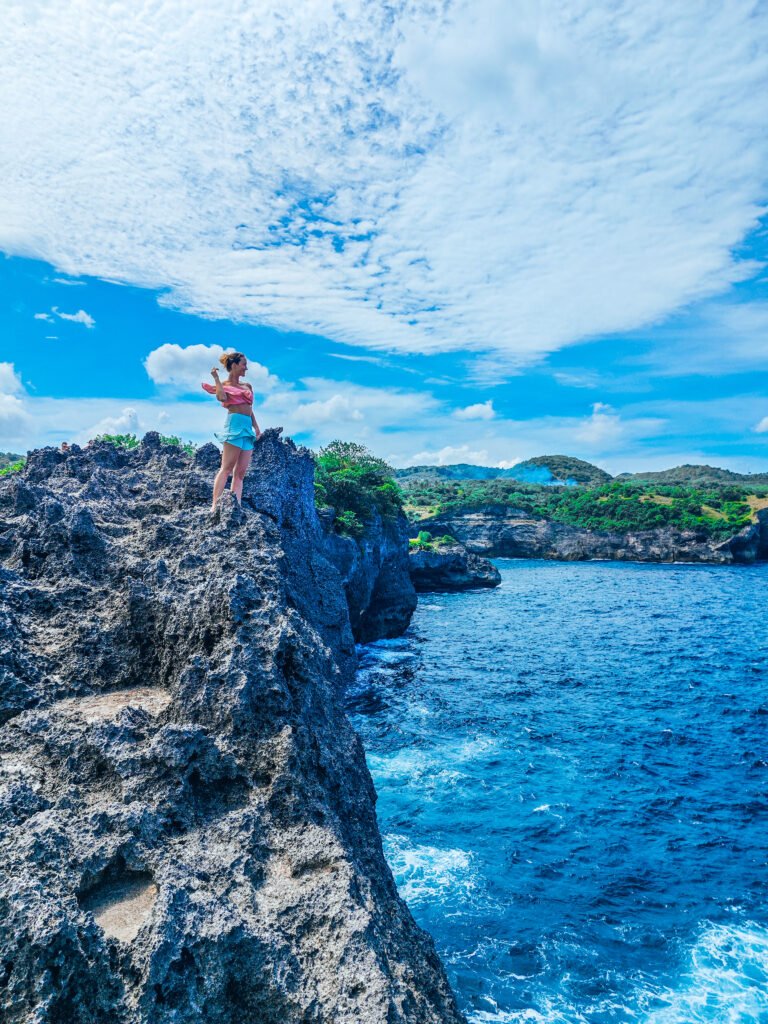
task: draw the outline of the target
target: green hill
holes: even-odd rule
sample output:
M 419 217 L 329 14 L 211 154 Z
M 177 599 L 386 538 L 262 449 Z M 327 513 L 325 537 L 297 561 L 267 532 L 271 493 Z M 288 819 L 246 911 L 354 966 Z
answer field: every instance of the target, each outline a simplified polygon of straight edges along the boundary
M 707 465 L 686 465 L 665 470 L 636 473 L 622 473 L 615 479 L 641 483 L 692 486 L 706 486 L 734 484 L 768 486 L 768 473 L 743 474 Z
M 569 484 L 583 484 L 592 486 L 606 483 L 612 479 L 610 475 L 595 465 L 579 459 L 563 455 L 534 457 L 508 468 L 486 467 L 469 464 L 458 464 L 443 466 L 421 466 L 398 470 L 396 476 L 399 482 L 405 489 L 427 480 L 514 480 L 526 483 L 546 485 Z

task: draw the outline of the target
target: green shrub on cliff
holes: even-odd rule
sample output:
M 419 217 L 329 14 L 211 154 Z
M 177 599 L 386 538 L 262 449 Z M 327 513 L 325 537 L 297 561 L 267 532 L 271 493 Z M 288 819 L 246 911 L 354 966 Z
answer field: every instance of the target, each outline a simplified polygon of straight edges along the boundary
M 96 441 L 109 443 L 118 448 L 131 449 L 137 448 L 141 441 L 134 434 L 102 434 L 93 439 Z M 190 455 L 194 454 L 196 450 L 196 446 L 190 442 L 183 442 L 177 435 L 160 435 L 160 444 L 168 446 L 178 446 L 186 453 Z
M 402 508 L 402 495 L 394 479 L 394 471 L 385 461 L 375 456 L 365 446 L 352 442 L 334 441 L 315 454 L 315 501 L 318 508 L 333 507 L 336 513 L 334 523 L 337 532 L 355 536 L 360 535 L 376 511 L 384 517 L 396 515 Z
M 97 442 L 105 442 L 111 444 L 115 447 L 119 448 L 132 449 L 137 447 L 141 443 L 135 434 L 103 434 L 96 436 L 93 440 Z
M 409 539 L 409 547 L 413 550 L 420 550 L 424 551 L 431 550 L 437 550 L 441 547 L 454 545 L 457 543 L 456 539 L 449 535 L 444 535 L 435 539 L 429 531 L 419 531 L 416 537 Z

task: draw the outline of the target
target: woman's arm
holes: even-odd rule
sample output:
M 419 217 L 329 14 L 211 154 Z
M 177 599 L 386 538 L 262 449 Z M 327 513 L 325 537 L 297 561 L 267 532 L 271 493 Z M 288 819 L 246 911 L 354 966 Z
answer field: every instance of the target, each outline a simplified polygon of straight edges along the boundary
M 257 440 L 260 437 L 261 431 L 256 420 L 253 410 L 251 413 L 251 418 Z
M 226 394 L 219 378 L 219 373 L 218 369 L 214 367 L 211 371 L 211 375 L 214 380 L 216 396 L 220 402 L 226 402 L 227 398 Z

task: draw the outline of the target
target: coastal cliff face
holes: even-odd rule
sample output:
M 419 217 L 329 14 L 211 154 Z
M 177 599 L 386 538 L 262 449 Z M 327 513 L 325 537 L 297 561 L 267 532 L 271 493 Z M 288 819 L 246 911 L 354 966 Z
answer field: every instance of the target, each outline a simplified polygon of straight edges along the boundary
M 374 809 L 375 795 L 360 743 L 340 707 L 340 689 L 354 667 L 354 642 L 343 585 L 313 507 L 311 457 L 268 430 L 257 447 L 241 510 L 227 493 L 214 516 L 209 513 L 211 477 L 219 456 L 212 445 L 190 457 L 151 434 L 130 453 L 102 444 L 64 454 L 49 448 L 31 454 L 25 471 L 0 482 L 0 1018 L 9 1024 L 135 1024 L 236 1024 L 457 1022 L 461 1019 L 430 939 L 412 920 L 383 857 Z M 387 622 L 385 584 L 372 584 L 379 608 L 360 633 Z
M 595 531 L 532 517 L 528 513 L 506 506 L 495 505 L 443 514 L 420 522 L 419 527 L 435 534 L 448 533 L 463 543 L 470 552 L 489 557 L 538 558 L 573 561 L 595 559 L 661 562 L 701 562 L 725 564 L 741 563 L 748 564 L 768 557 L 768 509 L 758 513 L 758 521 L 726 540 L 711 539 L 702 532 L 677 530 L 672 528 L 622 533 Z
M 336 534 L 332 529 L 332 517 L 328 519 L 323 551 L 341 575 L 348 606 L 351 625 L 355 641 L 361 643 L 398 636 L 407 628 L 417 603 L 416 592 L 409 576 L 408 547 L 408 525 L 404 514 L 385 520 L 374 510 L 371 520 L 367 523 L 363 536 L 358 539 Z

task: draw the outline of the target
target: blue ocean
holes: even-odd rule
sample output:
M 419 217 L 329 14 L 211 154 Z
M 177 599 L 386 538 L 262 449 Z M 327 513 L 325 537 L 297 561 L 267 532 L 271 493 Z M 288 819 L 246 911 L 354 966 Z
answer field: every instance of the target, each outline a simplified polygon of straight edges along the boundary
M 361 667 L 349 699 L 349 713 L 363 740 L 379 797 L 378 814 L 387 856 L 400 890 L 419 923 L 431 932 L 469 1022 L 682 1024 L 768 1021 L 768 568 L 499 560 L 504 583 L 495 591 L 422 597 L 411 627 L 404 637 L 363 647 Z

